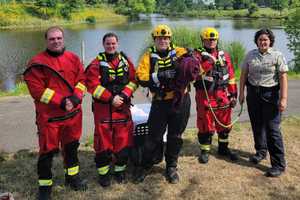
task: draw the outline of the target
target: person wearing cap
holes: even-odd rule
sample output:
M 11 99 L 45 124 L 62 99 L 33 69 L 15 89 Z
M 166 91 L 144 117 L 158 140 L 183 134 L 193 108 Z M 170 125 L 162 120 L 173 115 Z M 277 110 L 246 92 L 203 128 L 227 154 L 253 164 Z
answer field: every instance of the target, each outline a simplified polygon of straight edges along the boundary
M 243 104 L 245 97 L 245 85 L 247 88 L 247 95 L 246 99 L 247 103 L 248 111 L 252 128 L 256 153 L 250 157 L 250 162 L 257 164 L 267 157 L 267 152 L 269 152 L 271 163 L 271 168 L 267 170 L 265 175 L 269 177 L 275 177 L 279 176 L 285 171 L 286 165 L 283 140 L 280 128 L 281 118 L 282 112 L 287 108 L 287 87 L 288 89 L 287 75 L 288 67 L 285 59 L 281 52 L 273 48 L 275 37 L 272 31 L 268 29 L 261 29 L 255 33 L 254 41 L 258 48 L 250 51 L 247 55 L 242 66 L 240 81 L 240 87 L 239 102 Z
M 176 77 L 175 62 L 177 58 L 187 53 L 187 49 L 174 46 L 171 41 L 172 35 L 171 29 L 166 25 L 157 25 L 152 32 L 152 36 L 154 44 L 140 59 L 136 72 L 136 76 L 140 86 L 149 88 L 152 95 L 152 103 L 148 121 L 149 129 L 149 137 L 145 145 L 142 164 L 135 173 L 135 182 L 142 182 L 153 165 L 161 161 L 163 153 L 163 136 L 167 129 L 167 138 L 166 147 L 164 152 L 166 164 L 166 178 L 169 183 L 177 183 L 179 180 L 179 176 L 177 172 L 177 161 L 183 143 L 182 136 L 187 124 L 189 116 L 191 100 L 187 89 L 186 88 L 180 104 L 175 111 L 173 108 L 172 104 L 174 96 L 174 91 L 170 86 Z
M 229 54 L 223 51 L 218 49 L 219 32 L 214 28 L 210 27 L 206 27 L 201 31 L 200 36 L 202 41 L 203 47 L 194 50 L 194 55 L 199 59 L 201 67 L 198 79 L 194 84 L 196 91 L 197 118 L 198 136 L 198 140 L 200 144 L 200 149 L 199 162 L 206 164 L 209 160 L 209 153 L 212 141 L 212 137 L 215 132 L 218 134 L 218 154 L 222 156 L 229 157 L 232 161 L 236 161 L 238 158 L 237 154 L 233 153 L 228 147 L 229 143 L 229 133 L 231 130 L 231 118 L 232 108 L 236 105 L 237 91 L 237 87 L 235 81 L 234 69 Z

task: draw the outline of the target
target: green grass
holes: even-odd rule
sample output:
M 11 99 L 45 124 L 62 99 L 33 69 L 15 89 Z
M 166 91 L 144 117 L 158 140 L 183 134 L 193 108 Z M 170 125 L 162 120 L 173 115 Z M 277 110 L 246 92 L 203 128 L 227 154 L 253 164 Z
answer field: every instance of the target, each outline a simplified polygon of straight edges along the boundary
M 270 159 L 264 160 L 259 165 L 254 165 L 248 162 L 248 157 L 255 152 L 251 130 L 250 123 L 237 123 L 232 130 L 230 137 L 230 147 L 240 155 L 240 160 L 234 163 L 227 159 L 219 156 L 217 153 L 217 137 L 214 136 L 209 164 L 199 164 L 197 158 L 199 151 L 199 145 L 197 141 L 197 129 L 187 129 L 183 135 L 184 141 L 183 148 L 180 154 L 178 166 L 178 171 L 180 175 L 180 182 L 175 185 L 168 183 L 163 176 L 166 164 L 162 163 L 157 165 L 152 169 L 150 174 L 143 183 L 137 185 L 133 183 L 131 178 L 133 173 L 132 165 L 129 169 L 128 177 L 129 183 L 120 185 L 114 182 L 110 188 L 103 189 L 97 182 L 97 174 L 94 161 L 94 153 L 91 142 L 87 140 L 87 145 L 82 145 L 79 154 L 81 176 L 88 180 L 89 189 L 85 192 L 75 192 L 64 186 L 64 176 L 61 155 L 55 156 L 53 164 L 54 183 L 53 192 L 53 199 L 58 200 L 96 200 L 103 199 L 114 200 L 118 199 L 131 200 L 150 199 L 154 200 L 159 199 L 194 199 L 199 200 L 203 199 L 217 200 L 221 199 L 262 200 L 269 200 L 273 199 L 286 200 L 296 200 L 300 199 L 300 176 L 299 172 L 300 168 L 299 164 L 300 154 L 300 138 L 299 131 L 300 117 L 291 117 L 283 119 L 282 128 L 288 166 L 286 171 L 280 178 L 267 178 L 263 175 L 270 165 Z M 9 192 L 13 193 L 15 199 L 20 199 L 25 200 L 34 199 L 37 191 L 37 179 L 36 170 L 37 152 L 30 150 L 23 150 L 13 154 L 0 153 L 0 192 Z
M 18 96 L 27 95 L 29 92 L 27 86 L 24 82 L 19 82 L 21 83 L 17 83 L 15 89 L 11 91 L 6 91 L 8 92 L 2 91 L 0 89 L 0 97 L 9 96 Z
M 125 16 L 119 15 L 114 12 L 113 8 L 105 5 L 96 7 L 85 7 L 81 9 L 70 14 L 70 19 L 66 19 L 62 17 L 59 9 L 63 6 L 60 4 L 55 8 L 49 8 L 42 10 L 40 10 L 32 4 L 17 4 L 3 4 L 0 8 L 0 29 L 16 28 L 27 27 L 44 27 L 52 25 L 64 25 L 85 23 L 90 22 L 89 19 L 93 18 L 95 23 L 105 22 L 118 23 L 123 23 L 127 21 L 127 17 Z M 47 17 L 41 17 L 41 13 L 47 13 Z

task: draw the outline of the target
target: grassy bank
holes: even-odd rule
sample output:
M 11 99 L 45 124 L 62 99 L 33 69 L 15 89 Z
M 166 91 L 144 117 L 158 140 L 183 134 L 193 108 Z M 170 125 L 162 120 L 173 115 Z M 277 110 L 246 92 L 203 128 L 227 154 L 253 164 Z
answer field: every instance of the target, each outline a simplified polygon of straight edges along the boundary
M 263 176 L 264 173 L 270 165 L 269 159 L 264 161 L 258 165 L 254 165 L 248 162 L 248 156 L 254 152 L 253 141 L 249 123 L 240 123 L 235 125 L 230 138 L 231 143 L 230 146 L 242 156 L 237 163 L 233 163 L 217 155 L 217 141 L 215 136 L 209 163 L 205 165 L 198 163 L 197 156 L 199 152 L 199 148 L 196 136 L 196 130 L 191 129 L 184 132 L 184 145 L 179 160 L 179 166 L 180 182 L 176 185 L 168 184 L 163 175 L 165 167 L 163 163 L 155 166 L 151 173 L 142 184 L 134 185 L 131 180 L 132 167 L 128 175 L 129 181 L 126 185 L 118 185 L 115 182 L 111 188 L 103 189 L 97 183 L 97 175 L 93 160 L 94 154 L 91 145 L 83 145 L 79 153 L 81 164 L 82 176 L 89 181 L 89 189 L 85 192 L 73 192 L 64 186 L 64 180 L 62 161 L 60 156 L 56 157 L 53 164 L 54 180 L 53 199 L 78 200 L 119 199 L 137 200 L 144 199 L 209 199 L 213 200 L 226 199 L 243 199 L 268 200 L 275 199 L 296 200 L 300 198 L 300 176 L 299 172 L 300 168 L 298 162 L 300 158 L 300 135 L 298 134 L 300 118 L 292 117 L 283 120 L 282 127 L 286 151 L 286 157 L 288 164 L 287 170 L 280 178 L 267 178 Z M 0 193 L 5 191 L 12 192 L 16 199 L 34 199 L 37 187 L 36 164 L 37 153 L 29 151 L 21 151 L 15 154 L 7 154 L 3 153 L 0 157 Z
M 249 11 L 246 9 L 235 10 L 231 9 L 227 10 L 203 10 L 199 9 L 195 10 L 189 10 L 182 12 L 174 12 L 171 10 L 165 10 L 161 11 L 163 15 L 164 14 L 168 16 L 192 17 L 199 17 L 220 18 L 228 18 L 226 17 L 233 18 L 264 18 L 277 19 L 281 19 L 287 16 L 288 14 L 292 9 L 285 9 L 282 11 L 277 11 L 270 8 L 260 8 L 255 12 L 250 15 L 249 16 Z
M 127 21 L 127 17 L 116 14 L 112 8 L 104 5 L 96 7 L 85 7 L 75 11 L 71 13 L 68 19 L 64 18 L 60 13 L 59 10 L 62 5 L 59 5 L 55 8 L 48 8 L 47 12 L 49 16 L 47 19 L 43 18 L 39 12 L 42 12 L 32 4 L 4 4 L 0 6 L 0 28 L 3 29 L 13 28 L 30 27 L 43 27 L 53 25 L 65 25 L 72 24 L 89 23 L 110 22 L 119 23 L 123 23 Z

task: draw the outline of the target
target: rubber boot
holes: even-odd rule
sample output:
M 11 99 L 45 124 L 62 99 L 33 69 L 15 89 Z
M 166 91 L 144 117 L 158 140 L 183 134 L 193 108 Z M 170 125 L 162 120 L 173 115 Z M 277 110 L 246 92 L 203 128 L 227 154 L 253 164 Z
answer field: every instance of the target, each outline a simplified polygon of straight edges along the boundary
M 177 184 L 179 181 L 179 176 L 177 172 L 177 168 L 175 167 L 167 167 L 166 172 L 166 178 L 169 183 L 173 184 Z
M 205 150 L 201 150 L 201 152 L 198 158 L 198 161 L 203 164 L 204 164 L 208 163 L 209 159 L 209 151 Z
M 99 175 L 98 178 L 98 182 L 101 186 L 105 188 L 105 187 L 109 187 L 111 184 L 111 176 L 109 172 L 104 175 Z
M 115 172 L 114 177 L 117 183 L 121 184 L 126 183 L 126 175 L 125 171 L 118 171 L 120 172 Z
M 239 158 L 237 154 L 232 152 L 228 147 L 228 142 L 219 142 L 218 151 L 218 153 L 219 155 L 229 157 L 230 160 L 233 161 L 237 161 Z
M 83 191 L 87 190 L 87 180 L 82 180 L 79 175 L 80 174 L 77 174 L 72 176 L 68 175 L 65 175 L 65 185 L 70 187 L 72 190 L 77 191 Z
M 146 177 L 150 172 L 152 167 L 145 167 L 147 168 L 140 166 L 138 166 L 135 171 L 133 181 L 136 184 L 143 182 Z
M 38 198 L 36 199 L 41 200 L 51 200 L 51 198 L 52 186 L 40 186 L 39 189 L 38 194 Z

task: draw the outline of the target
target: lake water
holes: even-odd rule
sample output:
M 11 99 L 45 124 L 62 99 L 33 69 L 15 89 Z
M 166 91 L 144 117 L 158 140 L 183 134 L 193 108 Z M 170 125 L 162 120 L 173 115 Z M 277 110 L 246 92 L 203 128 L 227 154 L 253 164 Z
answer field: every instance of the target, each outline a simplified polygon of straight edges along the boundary
M 288 41 L 282 25 L 280 21 L 273 20 L 251 19 L 219 19 L 169 18 L 155 16 L 142 20 L 120 25 L 105 24 L 83 25 L 74 25 L 65 27 L 65 41 L 67 49 L 73 51 L 81 56 L 81 47 L 82 41 L 84 41 L 85 51 L 85 64 L 88 64 L 98 53 L 103 50 L 101 42 L 103 35 L 108 32 L 115 32 L 119 37 L 120 45 L 119 49 L 125 52 L 136 64 L 138 59 L 148 42 L 150 33 L 153 27 L 162 23 L 170 25 L 172 28 L 180 26 L 184 26 L 200 31 L 202 27 L 209 26 L 216 27 L 220 33 L 220 39 L 225 42 L 238 41 L 242 43 L 248 51 L 256 47 L 253 41 L 254 34 L 259 28 L 268 27 L 272 29 L 275 35 L 275 47 L 284 53 L 289 62 L 293 57 L 292 53 L 288 50 L 287 45 Z M 24 70 L 27 61 L 35 54 L 45 48 L 43 36 L 45 29 L 19 29 L 17 30 L 0 30 L 0 89 L 9 90 L 14 88 L 15 84 L 20 78 L 20 76 Z

